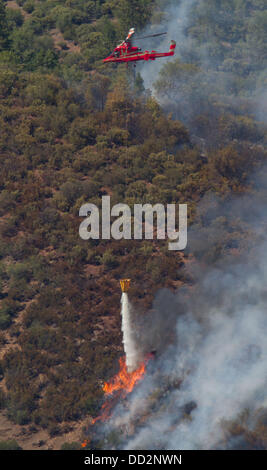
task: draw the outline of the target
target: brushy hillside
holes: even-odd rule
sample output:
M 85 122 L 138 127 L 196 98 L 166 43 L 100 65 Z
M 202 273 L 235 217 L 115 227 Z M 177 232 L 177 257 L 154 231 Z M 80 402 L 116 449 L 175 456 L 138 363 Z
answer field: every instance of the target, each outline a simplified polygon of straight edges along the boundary
M 228 0 L 217 2 L 203 1 L 192 17 L 185 33 L 190 45 L 182 57 L 166 64 L 157 78 L 155 87 L 163 106 L 145 88 L 139 74 L 135 82 L 131 72 L 120 66 L 104 66 L 101 62 L 132 25 L 141 31 L 149 22 L 160 23 L 167 1 L 131 0 L 88 1 L 82 0 L 28 0 L 0 1 L 0 237 L 0 406 L 12 422 L 33 429 L 45 429 L 53 436 L 64 431 L 66 423 L 97 414 L 101 403 L 103 381 L 111 377 L 121 352 L 119 277 L 126 276 L 134 279 L 130 294 L 143 315 L 150 306 L 155 292 L 162 286 L 173 288 L 193 281 L 182 269 L 189 257 L 194 256 L 209 264 L 232 250 L 240 251 L 249 235 L 240 221 L 213 221 L 221 227 L 221 235 L 209 253 L 169 252 L 165 241 L 84 241 L 79 238 L 79 208 L 85 202 L 93 202 L 100 207 L 102 195 L 111 195 L 111 203 L 188 203 L 190 225 L 197 221 L 200 229 L 208 222 L 204 217 L 195 219 L 198 202 L 207 194 L 213 194 L 225 201 L 232 195 L 264 191 L 249 178 L 266 164 L 265 126 L 251 106 L 255 90 L 262 90 L 266 81 L 263 31 L 267 23 L 263 0 L 234 0 L 235 8 L 228 22 L 215 20 L 209 3 L 228 9 Z M 205 54 L 213 58 L 212 66 L 204 70 L 199 58 L 205 45 Z M 232 79 L 228 83 L 216 81 L 219 70 Z M 172 98 L 183 89 L 183 105 Z M 238 103 L 229 99 L 229 86 Z

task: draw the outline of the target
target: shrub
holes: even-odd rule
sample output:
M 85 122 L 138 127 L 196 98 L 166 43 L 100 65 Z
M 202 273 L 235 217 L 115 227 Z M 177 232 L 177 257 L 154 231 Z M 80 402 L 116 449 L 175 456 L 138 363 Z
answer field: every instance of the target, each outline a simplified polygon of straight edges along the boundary
M 63 445 L 62 443 L 61 450 L 80 450 L 81 448 L 81 444 L 77 442 L 65 442 Z
M 117 267 L 119 263 L 115 256 L 113 255 L 112 250 L 109 249 L 105 251 L 102 257 L 102 262 L 106 268 L 111 269 Z
M 30 14 L 34 11 L 35 5 L 35 4 L 34 0 L 27 0 L 23 5 L 23 10 L 27 11 L 26 12 Z
M 17 442 L 16 440 L 9 440 L 5 441 L 0 441 L 0 450 L 23 450 Z
M 69 138 L 70 142 L 74 145 L 76 149 L 81 149 L 86 146 L 95 144 L 96 140 L 96 131 L 92 123 L 88 119 L 76 118 L 73 122 L 70 129 L 69 134 Z
M 6 329 L 11 325 L 12 321 L 11 316 L 7 314 L 2 312 L 0 312 L 0 329 L 2 330 Z
M 7 20 L 9 27 L 10 28 L 12 29 L 17 26 L 18 27 L 22 25 L 24 20 L 23 21 L 23 16 L 20 10 L 18 9 L 14 9 L 8 8 L 7 11 L 7 15 L 6 13 Z

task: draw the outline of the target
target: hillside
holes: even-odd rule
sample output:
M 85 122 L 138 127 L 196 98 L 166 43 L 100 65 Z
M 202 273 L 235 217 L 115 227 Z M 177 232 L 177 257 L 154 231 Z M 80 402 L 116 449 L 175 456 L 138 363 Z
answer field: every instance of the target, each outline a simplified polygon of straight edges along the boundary
M 169 15 L 172 2 L 147 0 L 88 1 L 80 0 L 28 0 L 0 1 L 0 237 L 0 409 L 0 440 L 15 438 L 23 448 L 36 448 L 33 443 L 41 440 L 40 448 L 58 448 L 66 441 L 80 441 L 89 418 L 98 414 L 103 396 L 102 385 L 116 370 L 118 357 L 122 355 L 119 278 L 127 276 L 133 280 L 129 294 L 140 315 L 145 318 L 157 291 L 163 287 L 175 290 L 181 286 L 194 284 L 192 273 L 184 269 L 188 261 L 196 260 L 206 266 L 215 265 L 225 257 L 242 257 L 253 236 L 245 218 L 209 216 L 210 206 L 201 202 L 212 195 L 225 204 L 233 197 L 251 195 L 265 201 L 266 189 L 253 175 L 266 171 L 266 116 L 265 111 L 267 11 L 262 0 L 202 1 L 189 17 L 183 36 L 185 47 L 179 46 L 176 59 L 167 62 L 155 76 L 153 93 L 148 90 L 149 82 L 145 71 L 140 68 L 135 81 L 131 70 L 121 65 L 103 65 L 102 61 L 133 25 L 140 31 L 167 26 L 176 34 Z M 201 233 L 219 226 L 219 232 L 210 242 L 210 248 L 204 252 L 196 245 L 189 246 L 184 252 L 168 252 L 167 241 L 99 240 L 82 241 L 79 236 L 79 209 L 84 202 L 93 202 L 100 208 L 102 195 L 111 195 L 111 204 L 122 203 L 188 203 L 189 226 Z M 229 13 L 229 3 L 234 4 L 233 13 Z

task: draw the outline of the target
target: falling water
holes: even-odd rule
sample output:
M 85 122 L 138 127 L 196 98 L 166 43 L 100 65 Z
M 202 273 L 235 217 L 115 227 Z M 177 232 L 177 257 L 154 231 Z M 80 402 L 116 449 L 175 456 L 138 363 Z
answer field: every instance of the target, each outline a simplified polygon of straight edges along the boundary
M 126 364 L 128 372 L 133 372 L 137 368 L 139 364 L 138 351 L 134 337 L 133 332 L 131 321 L 131 308 L 129 300 L 127 293 L 122 293 L 121 302 L 122 327 L 123 337 L 123 341 L 124 349 L 126 357 Z

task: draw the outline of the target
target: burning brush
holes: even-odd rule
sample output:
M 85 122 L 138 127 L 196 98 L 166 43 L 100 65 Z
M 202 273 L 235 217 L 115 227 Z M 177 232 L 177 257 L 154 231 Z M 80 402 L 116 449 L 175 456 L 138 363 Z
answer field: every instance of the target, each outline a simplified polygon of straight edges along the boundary
M 143 361 L 140 361 L 139 352 L 134 339 L 131 321 L 131 308 L 128 297 L 127 291 L 131 280 L 126 280 L 121 280 L 122 295 L 121 302 L 122 328 L 125 356 L 119 359 L 119 372 L 109 381 L 104 383 L 103 390 L 105 394 L 105 400 L 102 406 L 100 415 L 91 421 L 91 426 L 92 426 L 99 422 L 104 422 L 109 419 L 115 406 L 120 400 L 125 398 L 134 388 L 139 381 L 144 377 L 146 369 L 146 365 L 150 358 L 153 357 L 153 353 L 147 355 Z M 86 440 L 82 443 L 82 447 L 86 447 L 90 441 Z
M 105 422 L 111 417 L 112 411 L 116 405 L 120 400 L 125 398 L 128 394 L 132 392 L 137 383 L 141 381 L 145 374 L 146 368 L 146 364 L 153 355 L 148 355 L 135 371 L 131 372 L 127 371 L 126 361 L 126 357 L 120 357 L 119 362 L 120 368 L 118 373 L 109 381 L 104 383 L 103 390 L 105 393 L 105 400 L 101 408 L 101 412 L 99 416 L 91 420 L 91 426 L 93 426 L 99 422 Z M 91 441 L 87 439 L 81 444 L 84 449 Z
M 92 425 L 99 421 L 106 421 L 110 416 L 112 410 L 116 404 L 120 399 L 124 399 L 129 393 L 131 393 L 137 383 L 142 379 L 145 374 L 147 359 L 143 362 L 140 365 L 135 371 L 131 372 L 127 372 L 126 362 L 126 358 L 122 356 L 119 360 L 120 369 L 118 373 L 109 381 L 104 383 L 103 390 L 105 393 L 106 400 L 104 402 L 102 406 L 102 411 L 100 415 L 92 420 Z

